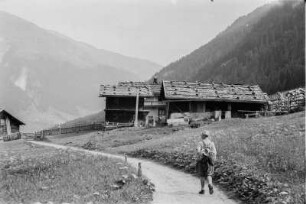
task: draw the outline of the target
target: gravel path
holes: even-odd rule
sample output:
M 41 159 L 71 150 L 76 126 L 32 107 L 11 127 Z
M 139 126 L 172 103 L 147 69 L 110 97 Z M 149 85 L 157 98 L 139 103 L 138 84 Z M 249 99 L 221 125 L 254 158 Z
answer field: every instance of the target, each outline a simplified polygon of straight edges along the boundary
M 142 171 L 145 176 L 149 178 L 151 182 L 155 184 L 156 188 L 156 191 L 153 195 L 153 200 L 152 204 L 199 204 L 197 203 L 206 204 L 233 204 L 238 202 L 230 199 L 222 192 L 215 187 L 215 192 L 213 195 L 209 195 L 207 185 L 205 191 L 205 195 L 199 195 L 198 193 L 200 186 L 199 179 L 193 176 L 156 163 L 151 161 L 140 159 L 132 158 L 128 158 L 128 162 L 137 169 L 138 162 L 142 162 Z M 69 147 L 61 145 L 50 143 L 31 141 L 34 144 L 47 146 L 62 149 L 68 149 L 76 151 L 79 151 L 95 155 L 100 155 L 109 157 L 114 158 L 124 159 L 123 156 L 116 155 L 82 149 L 73 147 Z

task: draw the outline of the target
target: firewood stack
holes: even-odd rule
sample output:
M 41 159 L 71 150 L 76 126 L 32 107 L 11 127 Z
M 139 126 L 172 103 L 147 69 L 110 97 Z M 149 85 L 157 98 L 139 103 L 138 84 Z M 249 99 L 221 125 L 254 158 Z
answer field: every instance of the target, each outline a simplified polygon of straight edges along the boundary
M 293 112 L 298 110 L 301 108 L 305 107 L 305 88 L 299 88 L 284 92 L 279 92 L 276 94 L 270 96 L 270 110 L 276 112 Z

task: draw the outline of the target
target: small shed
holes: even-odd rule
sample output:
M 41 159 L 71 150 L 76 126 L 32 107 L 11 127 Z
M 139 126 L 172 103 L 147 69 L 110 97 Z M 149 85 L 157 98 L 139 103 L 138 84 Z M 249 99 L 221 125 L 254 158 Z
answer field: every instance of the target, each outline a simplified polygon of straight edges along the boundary
M 136 105 L 138 101 L 138 121 L 144 124 L 149 125 L 155 126 L 158 121 L 160 120 L 161 116 L 165 116 L 165 110 L 166 104 L 162 101 L 160 101 L 161 84 L 154 82 L 155 83 L 137 82 L 120 82 L 116 85 L 101 85 L 99 97 L 105 97 L 106 102 L 105 105 L 105 121 L 110 122 L 129 123 L 135 121 Z M 138 94 L 138 100 L 136 99 Z
M 163 81 L 162 88 L 163 101 L 167 102 L 167 118 L 169 118 L 172 113 L 183 113 L 187 112 L 191 114 L 203 114 L 210 118 L 209 114 L 217 114 L 219 118 L 243 117 L 243 111 L 261 111 L 267 109 L 268 99 L 267 94 L 262 91 L 258 85 L 233 84 L 196 82 L 176 81 Z
M 9 113 L 5 110 L 4 109 L 0 109 L 0 136 L 11 135 L 9 134 L 15 133 L 20 131 L 20 127 L 21 125 L 25 125 L 24 123 Z

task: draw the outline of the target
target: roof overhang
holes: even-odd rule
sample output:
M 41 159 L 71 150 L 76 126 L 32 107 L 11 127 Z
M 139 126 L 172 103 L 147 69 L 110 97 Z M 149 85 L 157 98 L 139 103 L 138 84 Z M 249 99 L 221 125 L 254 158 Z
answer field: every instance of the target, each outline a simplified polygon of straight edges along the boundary
M 264 104 L 268 103 L 268 98 L 266 94 L 260 89 L 259 85 L 247 85 L 235 84 L 213 83 L 192 82 L 180 81 L 163 81 L 164 100 L 169 102 L 176 101 L 212 101 L 221 102 L 244 103 L 255 103 Z
M 8 116 L 10 119 L 14 120 L 20 125 L 25 125 L 25 123 L 15 117 L 11 114 L 6 111 L 7 110 L 2 109 L 1 111 L 0 109 L 0 114 L 4 114 Z
M 108 95 L 100 94 L 99 97 L 127 97 L 131 98 L 134 97 L 138 97 L 135 95 Z M 155 97 L 152 95 L 153 96 L 149 96 L 145 95 L 147 96 L 141 95 L 138 96 L 142 98 L 146 98 Z
M 254 103 L 265 104 L 269 102 L 267 101 L 257 101 L 241 100 L 234 100 L 218 99 L 194 99 L 190 98 L 186 99 L 176 98 L 173 98 L 164 100 L 166 102 L 186 102 L 195 101 L 212 102 L 220 102 L 237 103 Z

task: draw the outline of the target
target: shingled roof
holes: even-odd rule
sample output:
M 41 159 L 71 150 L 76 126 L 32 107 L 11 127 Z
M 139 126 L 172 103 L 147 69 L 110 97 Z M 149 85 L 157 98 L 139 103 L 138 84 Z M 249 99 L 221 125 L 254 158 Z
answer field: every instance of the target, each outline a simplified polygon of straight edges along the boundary
M 139 91 L 139 96 L 142 97 L 152 97 L 160 95 L 161 89 L 161 84 L 151 84 L 144 82 L 120 82 L 116 85 L 101 85 L 100 88 L 100 97 L 115 96 L 129 96 L 134 97 L 137 95 L 137 91 Z
M 25 125 L 25 123 L 24 123 L 9 113 L 5 110 L 0 108 L 0 115 L 3 115 L 1 114 L 6 115 L 10 118 L 10 119 L 16 121 L 17 123 L 17 124 L 21 125 Z
M 267 94 L 262 91 L 258 85 L 246 85 L 234 84 L 212 83 L 195 82 L 175 81 L 163 81 L 163 86 L 166 100 L 176 99 L 177 100 L 181 99 L 182 100 L 196 100 L 215 101 L 238 102 L 245 102 L 266 103 L 268 98 Z

